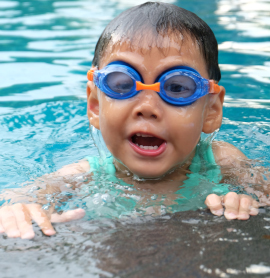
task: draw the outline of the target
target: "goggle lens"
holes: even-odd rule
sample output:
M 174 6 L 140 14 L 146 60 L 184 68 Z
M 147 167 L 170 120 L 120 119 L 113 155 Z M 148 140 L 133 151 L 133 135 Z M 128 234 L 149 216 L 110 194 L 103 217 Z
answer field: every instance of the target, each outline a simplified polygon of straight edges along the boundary
M 129 93 L 132 89 L 134 85 L 134 82 L 132 78 L 125 73 L 121 72 L 112 72 L 107 75 L 106 81 L 108 86 L 114 93 L 125 94 Z
M 167 96 L 174 98 L 186 98 L 190 97 L 195 93 L 196 89 L 196 84 L 192 78 L 186 76 L 180 75 L 174 75 L 168 78 L 165 82 L 163 88 Z M 109 88 L 115 93 L 121 94 L 125 94 L 129 93 L 133 88 L 134 84 L 134 80 L 130 76 L 125 73 L 121 72 L 110 72 L 106 78 L 106 82 Z
M 187 76 L 181 75 L 175 75 L 170 77 L 165 81 L 164 86 L 163 88 L 167 96 L 173 98 L 187 98 L 192 96 L 196 91 L 197 86 L 196 85 L 195 81 L 191 78 Z

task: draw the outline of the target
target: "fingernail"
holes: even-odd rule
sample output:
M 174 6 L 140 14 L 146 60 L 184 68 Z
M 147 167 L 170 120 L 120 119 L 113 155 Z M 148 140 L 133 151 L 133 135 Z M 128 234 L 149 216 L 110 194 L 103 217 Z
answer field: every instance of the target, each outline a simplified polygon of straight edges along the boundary
M 34 238 L 35 235 L 34 232 L 27 232 L 20 237 L 23 239 L 30 239 Z
M 48 236 L 54 235 L 56 232 L 53 230 L 49 229 L 49 230 L 44 231 L 44 234 Z
M 250 210 L 250 214 L 253 215 L 257 215 L 259 213 L 259 209 L 257 208 L 251 208 Z
M 224 216 L 228 219 L 236 219 L 237 215 L 236 217 L 236 214 L 232 213 L 233 212 L 227 213 L 225 211 Z
M 220 210 L 212 210 L 212 213 L 218 216 L 224 215 L 223 214 L 224 210 L 222 209 L 218 209 Z
M 79 217 L 79 214 L 82 218 L 85 214 L 85 210 L 81 209 L 76 209 L 76 213 Z
M 18 231 L 11 231 L 8 233 L 8 237 L 12 238 L 16 238 L 20 236 L 20 232 Z
M 250 216 L 246 213 L 242 213 L 238 215 L 238 219 L 240 219 L 247 220 L 249 217 Z

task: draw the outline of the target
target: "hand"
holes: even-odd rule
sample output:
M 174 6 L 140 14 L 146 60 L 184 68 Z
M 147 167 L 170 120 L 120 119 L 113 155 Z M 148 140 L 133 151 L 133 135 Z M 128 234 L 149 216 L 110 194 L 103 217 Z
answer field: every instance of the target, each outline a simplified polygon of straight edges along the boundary
M 213 214 L 219 216 L 224 215 L 229 220 L 234 219 L 245 220 L 249 219 L 250 215 L 257 215 L 258 211 L 259 203 L 247 195 L 239 194 L 234 193 L 236 192 L 230 192 L 224 196 L 219 196 L 215 194 L 211 194 L 207 196 L 205 203 L 210 210 Z M 225 207 L 225 212 L 224 210 Z
M 85 214 L 85 211 L 82 209 L 77 209 L 64 212 L 61 215 L 56 213 L 53 214 L 49 217 L 42 208 L 40 204 L 25 204 L 20 203 L 9 206 L 4 206 L 0 208 L 0 233 L 5 233 L 10 238 L 14 238 L 19 237 L 23 239 L 32 239 L 35 235 L 32 225 L 32 219 L 36 222 L 41 229 L 44 234 L 48 236 L 54 235 L 56 233 L 51 223 L 56 222 L 66 222 L 82 218 Z

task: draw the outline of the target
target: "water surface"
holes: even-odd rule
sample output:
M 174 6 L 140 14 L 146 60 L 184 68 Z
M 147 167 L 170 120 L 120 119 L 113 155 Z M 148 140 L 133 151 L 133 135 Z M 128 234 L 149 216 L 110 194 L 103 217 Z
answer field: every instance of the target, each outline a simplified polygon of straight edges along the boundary
M 143 1 L 116 0 L 112 1 L 0 1 L 0 8 L 0 147 L 0 189 L 19 187 L 22 182 L 29 181 L 86 157 L 99 154 L 90 138 L 86 110 L 85 93 L 86 73 L 91 65 L 95 43 L 106 24 L 122 11 Z M 213 216 L 204 210 L 177 213 L 172 216 L 165 215 L 159 218 L 145 217 L 125 221 L 104 219 L 88 221 L 84 219 L 73 223 L 56 225 L 57 235 L 51 238 L 45 237 L 36 227 L 37 235 L 34 240 L 7 239 L 3 234 L 0 238 L 0 277 L 32 277 L 37 274 L 42 277 L 146 277 L 184 277 L 270 277 L 269 251 L 270 225 L 270 211 L 266 208 L 261 210 L 260 215 L 244 222 L 230 221 Z M 234 144 L 250 158 L 259 159 L 267 166 L 270 160 L 269 141 L 270 96 L 269 92 L 270 68 L 270 1 L 264 0 L 228 0 L 210 1 L 211 5 L 199 0 L 184 0 L 171 2 L 194 12 L 204 19 L 216 34 L 220 51 L 219 59 L 222 72 L 221 84 L 226 88 L 223 125 L 216 138 Z

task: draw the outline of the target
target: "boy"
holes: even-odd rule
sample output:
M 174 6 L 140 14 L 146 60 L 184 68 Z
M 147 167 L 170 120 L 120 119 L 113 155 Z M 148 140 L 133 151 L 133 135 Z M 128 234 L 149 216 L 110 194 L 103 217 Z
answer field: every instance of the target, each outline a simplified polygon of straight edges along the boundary
M 222 142 L 214 142 L 211 147 L 200 144 L 201 132 L 212 133 L 222 125 L 222 108 L 225 92 L 225 88 L 217 84 L 221 77 L 218 61 L 217 43 L 214 35 L 208 25 L 194 14 L 171 4 L 148 2 L 123 12 L 106 27 L 97 44 L 92 68 L 88 75 L 87 92 L 87 114 L 91 125 L 100 130 L 107 147 L 115 159 L 105 163 L 114 173 L 128 184 L 132 184 L 140 190 L 150 187 L 159 192 L 176 192 L 181 184 L 187 188 L 196 187 L 196 173 L 206 160 L 208 164 L 215 164 L 219 172 L 207 172 L 209 182 L 217 184 L 228 178 L 236 177 L 239 184 L 246 184 L 245 175 L 236 170 L 226 173 L 222 170 L 224 165 L 239 170 L 243 163 L 247 166 L 247 157 L 232 145 Z M 10 237 L 32 238 L 34 234 L 31 223 L 32 219 L 40 226 L 44 234 L 52 236 L 55 232 L 50 222 L 62 222 L 83 217 L 84 213 L 81 209 L 65 212 L 61 215 L 53 214 L 49 217 L 38 204 L 16 204 L 12 206 L 4 206 L 0 211 L 0 232 L 4 232 Z M 249 196 L 230 192 L 223 197 L 212 193 L 207 197 L 206 204 L 215 216 L 224 214 L 227 219 L 246 219 L 258 213 L 258 203 Z M 93 160 L 89 159 L 65 167 L 50 176 L 55 177 L 84 173 L 95 170 Z M 145 178 L 145 182 L 138 184 L 133 177 Z M 166 180 L 175 181 L 174 188 Z M 156 186 L 158 178 L 162 187 Z M 259 174 L 254 176 L 253 180 L 258 179 Z

